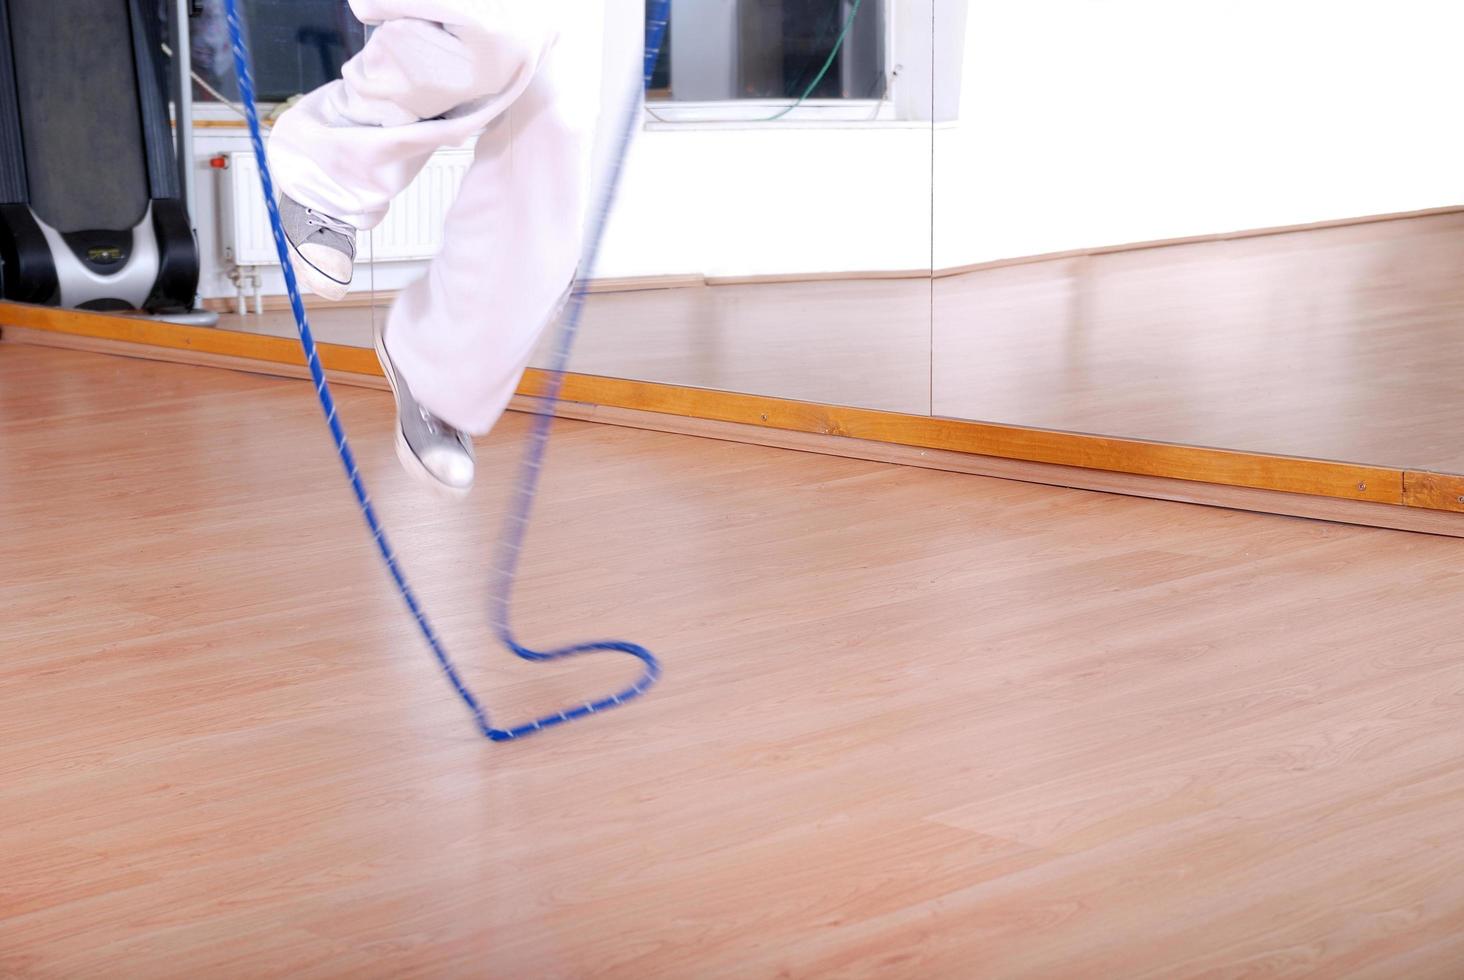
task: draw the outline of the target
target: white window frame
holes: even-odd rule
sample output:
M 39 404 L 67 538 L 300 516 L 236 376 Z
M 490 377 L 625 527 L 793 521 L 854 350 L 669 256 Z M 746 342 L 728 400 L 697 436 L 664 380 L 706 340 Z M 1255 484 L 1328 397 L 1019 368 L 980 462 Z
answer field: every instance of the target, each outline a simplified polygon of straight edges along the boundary
M 702 101 L 646 100 L 645 129 L 736 127 L 834 125 L 842 128 L 854 124 L 878 124 L 882 126 L 912 124 L 928 127 L 930 122 L 899 119 L 897 92 L 903 67 L 899 62 L 895 6 L 903 0 L 885 0 L 880 6 L 884 19 L 884 61 L 888 84 L 881 99 L 808 99 L 787 112 L 793 98 L 770 99 L 766 98 Z

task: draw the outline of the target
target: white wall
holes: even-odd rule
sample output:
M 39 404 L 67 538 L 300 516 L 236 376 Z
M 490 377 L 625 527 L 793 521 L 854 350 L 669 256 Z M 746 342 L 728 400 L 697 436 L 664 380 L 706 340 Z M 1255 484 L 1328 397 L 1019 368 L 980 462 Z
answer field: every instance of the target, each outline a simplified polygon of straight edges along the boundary
M 1464 5 L 1454 0 L 977 0 L 970 7 L 960 121 L 937 132 L 935 262 L 940 267 L 1070 249 L 1464 204 L 1464 134 L 1459 108 L 1464 89 Z
M 610 276 L 692 273 L 729 276 L 828 271 L 910 270 L 930 267 L 930 132 L 925 126 L 868 128 L 654 131 L 643 133 L 628 160 L 621 197 L 608 230 L 599 274 Z
M 678 128 L 640 133 L 627 165 L 617 207 L 607 231 L 597 274 L 603 277 L 690 274 L 725 276 L 775 274 L 793 271 L 854 271 L 927 269 L 930 255 L 930 134 L 928 128 L 897 125 L 877 128 L 701 129 Z M 214 153 L 248 151 L 247 138 L 231 131 L 202 130 L 195 141 L 199 176 L 199 233 L 204 262 L 200 293 L 209 298 L 235 294 L 223 268 L 216 219 L 215 179 L 206 162 Z M 382 264 L 376 268 L 377 289 L 398 289 L 420 271 L 420 264 Z M 266 293 L 283 293 L 282 278 L 276 272 L 266 276 Z M 367 289 L 368 279 L 358 275 L 357 289 Z

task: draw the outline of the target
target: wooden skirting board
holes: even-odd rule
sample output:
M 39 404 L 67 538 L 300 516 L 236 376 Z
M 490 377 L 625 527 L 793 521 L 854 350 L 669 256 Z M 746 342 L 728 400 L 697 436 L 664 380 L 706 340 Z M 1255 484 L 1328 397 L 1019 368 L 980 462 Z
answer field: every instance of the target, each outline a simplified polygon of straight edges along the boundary
M 879 411 L 571 373 L 564 381 L 562 415 L 612 423 L 1022 480 L 1362 524 L 1464 536 L 1464 481 L 1464 477 L 1316 459 L 1299 458 Z M 303 359 L 295 340 L 118 316 L 0 303 L 0 339 L 297 377 L 305 375 Z M 320 343 L 321 362 L 332 379 L 341 383 L 385 387 L 375 355 L 370 349 Z M 530 407 L 547 385 L 545 373 L 531 368 L 520 387 L 518 408 Z

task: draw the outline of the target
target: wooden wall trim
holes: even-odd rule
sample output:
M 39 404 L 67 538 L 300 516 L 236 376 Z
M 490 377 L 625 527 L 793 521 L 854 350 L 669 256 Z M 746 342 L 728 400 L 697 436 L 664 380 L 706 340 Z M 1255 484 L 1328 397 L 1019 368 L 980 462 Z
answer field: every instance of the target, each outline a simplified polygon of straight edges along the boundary
M 660 414 L 629 409 L 561 402 L 556 414 L 563 417 L 750 444 L 1084 490 L 1367 526 L 1464 538 L 1464 517 L 1438 510 L 1153 477 L 869 441 Z M 511 406 L 525 411 L 541 411 L 541 400 L 519 395 Z
M 308 380 L 310 376 L 302 358 L 292 362 L 218 353 L 193 347 L 170 347 L 124 340 L 18 327 L 0 327 L 0 342 L 106 354 L 164 362 L 217 368 L 284 378 Z M 326 375 L 330 383 L 389 390 L 389 385 L 380 371 L 370 374 L 327 368 Z
M 1412 508 L 1419 508 L 1460 513 L 1464 513 L 1464 476 L 1423 471 L 1404 471 L 1404 504 Z
M 1403 503 L 1403 473 L 1397 469 L 1170 444 L 817 404 L 769 397 L 580 375 L 566 377 L 562 397 L 573 402 L 620 407 L 656 413 L 964 453 L 1176 479 L 1393 504 Z M 519 391 L 534 397 L 544 392 L 543 374 L 530 370 Z
M 1431 485 L 1422 474 L 1412 474 L 1412 492 L 1402 469 L 1036 429 L 955 419 L 936 418 L 571 373 L 565 380 L 563 398 L 576 404 L 772 430 L 1091 471 L 1431 510 L 1464 510 L 1464 478 L 1437 477 Z M 296 376 L 303 372 L 303 358 L 295 340 L 100 314 L 0 303 L 0 323 L 5 341 L 88 346 L 113 352 Z M 319 344 L 323 367 L 348 383 L 381 384 L 379 366 L 372 350 L 331 344 Z M 519 394 L 532 398 L 545 393 L 546 374 L 532 369 L 526 373 Z M 1462 485 L 1439 490 L 1440 480 L 1455 480 Z
M 110 340 L 163 349 L 238 358 L 262 363 L 304 365 L 303 357 L 297 340 L 204 327 L 172 324 L 140 317 L 128 317 L 0 302 L 0 328 L 17 327 L 33 331 Z M 323 366 L 327 369 L 366 374 L 380 374 L 380 368 L 372 349 L 320 343 L 319 350 Z

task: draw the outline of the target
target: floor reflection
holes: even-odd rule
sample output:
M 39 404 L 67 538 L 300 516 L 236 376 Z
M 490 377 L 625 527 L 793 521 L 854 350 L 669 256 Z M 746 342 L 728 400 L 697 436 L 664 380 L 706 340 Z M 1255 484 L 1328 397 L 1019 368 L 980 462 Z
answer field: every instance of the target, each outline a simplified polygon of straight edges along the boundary
M 1308 231 L 1069 258 L 980 271 L 936 280 L 932 403 L 936 414 L 1063 430 L 1393 466 L 1464 472 L 1464 443 L 1453 424 L 1464 409 L 1464 214 L 1447 214 Z
M 919 414 L 930 412 L 930 283 L 926 278 L 700 286 L 596 293 L 590 297 L 571 368 L 583 373 Z M 311 323 L 318 340 L 360 346 L 371 345 L 371 308 L 326 307 L 311 309 Z M 220 327 L 293 337 L 295 328 L 288 310 L 243 317 L 223 316 Z M 547 339 L 533 363 L 548 363 Z

